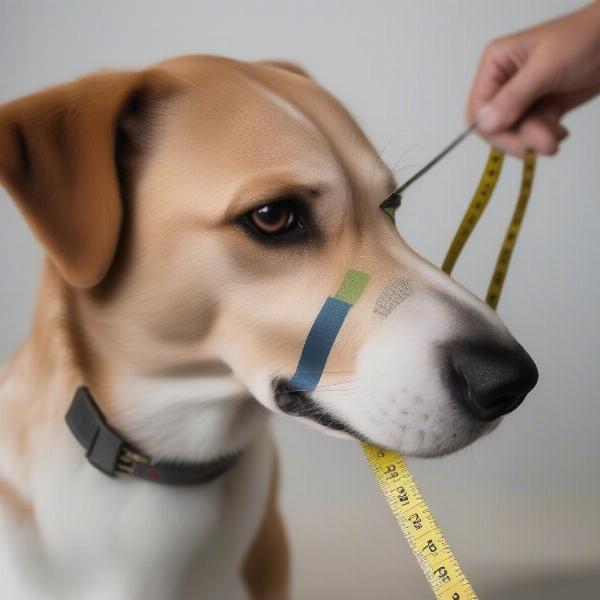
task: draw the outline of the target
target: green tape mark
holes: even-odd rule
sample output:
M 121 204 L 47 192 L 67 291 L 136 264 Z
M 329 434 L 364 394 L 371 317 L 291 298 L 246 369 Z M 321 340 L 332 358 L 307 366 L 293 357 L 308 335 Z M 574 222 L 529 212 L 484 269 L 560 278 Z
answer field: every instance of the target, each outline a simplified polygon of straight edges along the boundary
M 367 274 L 356 270 L 350 269 L 347 272 L 341 285 L 334 298 L 345 302 L 352 305 L 358 300 L 368 283 L 370 278 Z

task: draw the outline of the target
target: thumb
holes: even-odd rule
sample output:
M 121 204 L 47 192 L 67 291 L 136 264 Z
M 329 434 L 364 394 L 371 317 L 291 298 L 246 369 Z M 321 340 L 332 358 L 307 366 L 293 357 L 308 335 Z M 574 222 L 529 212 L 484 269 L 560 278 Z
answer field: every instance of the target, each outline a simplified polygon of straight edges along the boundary
M 510 128 L 524 115 L 534 102 L 549 91 L 547 83 L 549 78 L 546 69 L 540 66 L 540 62 L 529 60 L 496 94 L 489 103 L 480 110 L 478 121 L 478 129 L 484 134 L 494 134 Z

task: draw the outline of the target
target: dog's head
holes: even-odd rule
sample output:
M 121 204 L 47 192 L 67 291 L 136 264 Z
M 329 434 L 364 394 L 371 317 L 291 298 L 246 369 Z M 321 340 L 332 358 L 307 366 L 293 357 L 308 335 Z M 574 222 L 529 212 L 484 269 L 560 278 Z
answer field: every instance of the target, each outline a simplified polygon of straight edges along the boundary
M 92 339 L 100 354 L 118 356 L 119 370 L 171 374 L 194 371 L 211 362 L 231 371 L 237 383 L 267 408 L 299 417 L 328 430 L 357 437 L 413 455 L 441 454 L 462 447 L 494 427 L 500 417 L 515 408 L 536 383 L 536 367 L 492 310 L 408 247 L 380 206 L 396 188 L 392 175 L 346 110 L 300 69 L 283 63 L 243 63 L 225 59 L 195 56 L 170 60 L 148 71 L 99 74 L 9 103 L 0 109 L 0 175 L 72 293 L 74 310 L 87 313 L 85 337 Z M 320 374 L 301 366 L 317 387 L 299 385 L 292 380 L 308 333 L 327 298 L 335 295 L 349 269 L 360 272 L 360 291 L 347 303 L 347 315 Z M 326 314 L 316 337 L 331 335 Z M 237 394 L 235 389 L 221 393 L 223 403 Z

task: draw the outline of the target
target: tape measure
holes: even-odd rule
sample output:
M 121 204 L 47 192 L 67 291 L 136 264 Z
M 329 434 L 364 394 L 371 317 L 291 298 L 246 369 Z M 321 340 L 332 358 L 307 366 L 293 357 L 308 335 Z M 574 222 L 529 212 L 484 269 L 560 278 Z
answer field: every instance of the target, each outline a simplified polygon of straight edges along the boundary
M 420 493 L 414 479 L 401 455 L 369 444 L 362 444 L 367 459 L 391 509 L 435 595 L 438 600 L 477 600 L 476 595 L 436 522 L 432 513 Z M 490 199 L 500 174 L 504 156 L 500 150 L 492 148 L 480 181 L 443 262 L 442 270 L 450 274 L 462 250 Z M 535 169 L 535 154 L 528 153 L 523 162 L 523 171 L 518 200 L 501 247 L 485 300 L 492 308 L 496 308 L 530 195 Z

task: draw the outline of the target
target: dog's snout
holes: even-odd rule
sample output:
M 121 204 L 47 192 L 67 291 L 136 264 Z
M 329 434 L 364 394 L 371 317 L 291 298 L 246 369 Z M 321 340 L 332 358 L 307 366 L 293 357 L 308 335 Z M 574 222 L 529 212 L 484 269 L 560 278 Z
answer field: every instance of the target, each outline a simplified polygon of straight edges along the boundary
M 491 421 L 516 409 L 536 384 L 538 379 L 538 370 L 533 360 L 521 346 L 510 347 L 494 342 L 465 342 L 452 345 L 450 352 L 451 375 L 455 385 L 460 388 L 461 396 L 471 413 L 481 421 Z

